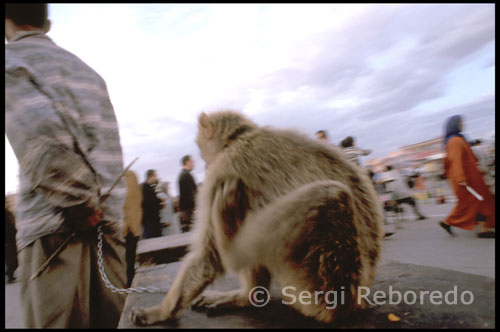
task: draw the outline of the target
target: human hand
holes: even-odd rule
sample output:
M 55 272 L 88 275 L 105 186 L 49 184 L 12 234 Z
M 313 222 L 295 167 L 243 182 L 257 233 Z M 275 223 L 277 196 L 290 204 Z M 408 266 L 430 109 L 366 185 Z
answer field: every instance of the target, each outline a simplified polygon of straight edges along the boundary
M 459 185 L 462 186 L 467 186 L 467 184 L 464 180 L 463 182 L 459 182 Z
M 97 226 L 102 219 L 103 217 L 103 213 L 101 208 L 98 209 L 98 210 L 94 212 L 94 214 L 89 217 L 88 220 L 88 221 L 92 227 L 93 228 Z
M 79 231 L 83 231 L 95 228 L 98 223 L 102 220 L 103 216 L 102 209 L 95 210 L 83 204 L 74 206 L 67 208 L 63 210 L 63 214 L 65 221 L 69 226 L 75 230 Z

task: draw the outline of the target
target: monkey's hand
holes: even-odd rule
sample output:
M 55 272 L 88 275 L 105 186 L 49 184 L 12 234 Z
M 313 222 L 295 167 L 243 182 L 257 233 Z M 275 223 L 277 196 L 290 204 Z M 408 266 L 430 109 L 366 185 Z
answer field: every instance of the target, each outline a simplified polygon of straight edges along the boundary
M 166 316 L 162 314 L 161 305 L 148 308 L 141 308 L 133 307 L 129 318 L 138 326 L 145 326 L 152 325 L 158 322 L 165 321 L 176 324 L 176 319 L 173 315 L 171 316 L 168 315 Z
M 192 309 L 199 311 L 206 311 L 207 315 L 215 314 L 221 310 L 229 309 L 232 308 L 245 307 L 249 305 L 249 301 L 248 296 L 244 296 L 242 290 L 236 290 L 224 292 L 207 290 L 205 292 L 192 302 Z
M 186 257 L 181 268 L 176 277 L 175 281 L 160 305 L 154 306 L 150 308 L 134 308 L 131 312 L 130 318 L 135 324 L 140 326 L 153 324 L 159 322 L 169 321 L 174 321 L 177 314 L 202 292 L 205 287 L 215 279 L 218 270 L 213 265 L 213 260 L 208 256 L 212 252 L 205 249 L 201 252 L 191 251 Z

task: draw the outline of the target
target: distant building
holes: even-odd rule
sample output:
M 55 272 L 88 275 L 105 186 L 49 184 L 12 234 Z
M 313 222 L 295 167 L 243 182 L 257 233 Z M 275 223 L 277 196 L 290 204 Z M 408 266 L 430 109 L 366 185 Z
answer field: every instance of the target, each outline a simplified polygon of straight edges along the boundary
M 403 165 L 408 166 L 422 164 L 431 162 L 436 164 L 438 168 L 441 161 L 445 155 L 442 146 L 442 139 L 441 137 L 410 145 L 404 146 L 382 158 L 374 158 L 367 161 L 367 165 L 371 167 L 375 172 L 379 172 L 384 169 L 388 165 Z
M 385 158 L 372 158 L 367 161 L 365 165 L 370 168 L 373 172 L 380 173 L 384 172 L 385 170 Z
M 443 144 L 442 146 L 443 138 L 441 137 L 415 144 L 402 147 L 400 151 L 401 151 L 405 158 L 414 162 L 423 162 L 431 160 L 443 159 L 444 157 Z

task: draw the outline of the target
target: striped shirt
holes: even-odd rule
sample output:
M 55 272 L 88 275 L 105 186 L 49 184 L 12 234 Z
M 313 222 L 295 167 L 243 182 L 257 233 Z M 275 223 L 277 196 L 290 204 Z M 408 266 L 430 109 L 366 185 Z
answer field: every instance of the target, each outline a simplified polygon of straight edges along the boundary
M 371 153 L 371 150 L 359 149 L 358 149 L 354 147 L 348 147 L 343 149 L 343 151 L 349 161 L 359 166 L 360 164 L 359 160 L 359 156 L 365 156 Z
M 99 75 L 74 55 L 59 47 L 47 36 L 41 32 L 25 31 L 17 34 L 5 47 L 5 91 L 6 133 L 20 166 L 20 184 L 16 216 L 17 239 L 18 249 L 22 249 L 43 236 L 57 232 L 71 231 L 63 217 L 63 209 L 80 205 L 93 209 L 97 208 L 99 197 L 107 191 L 123 171 L 123 159 L 117 122 L 105 83 Z M 123 179 L 113 190 L 102 206 L 105 232 L 120 234 L 126 188 Z

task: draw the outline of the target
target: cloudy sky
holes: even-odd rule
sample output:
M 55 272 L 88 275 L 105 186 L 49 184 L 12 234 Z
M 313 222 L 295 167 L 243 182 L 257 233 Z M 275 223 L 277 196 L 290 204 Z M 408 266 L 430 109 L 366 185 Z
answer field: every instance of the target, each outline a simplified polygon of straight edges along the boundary
M 150 168 L 157 169 L 161 180 L 172 182 L 171 193 L 177 194 L 176 182 L 182 155 L 191 154 L 195 160 L 194 176 L 199 183 L 203 180 L 204 166 L 195 143 L 197 117 L 200 113 L 229 108 L 242 111 L 257 123 L 282 128 L 295 128 L 312 137 L 318 129 L 327 129 L 332 143 L 337 144 L 348 135 L 356 137 L 356 146 L 374 150 L 363 162 L 373 157 L 382 157 L 404 146 L 441 136 L 444 122 L 450 115 L 461 114 L 465 117 L 465 133 L 468 137 L 489 139 L 495 134 L 495 84 L 495 16 L 493 4 L 344 5 L 334 4 L 177 4 L 49 4 L 49 12 L 52 28 L 48 35 L 60 46 L 75 54 L 97 71 L 106 81 L 119 123 L 125 166 L 136 157 L 140 158 L 132 168 L 143 182 L 145 171 Z M 6 192 L 16 191 L 18 167 L 10 146 L 6 141 Z

